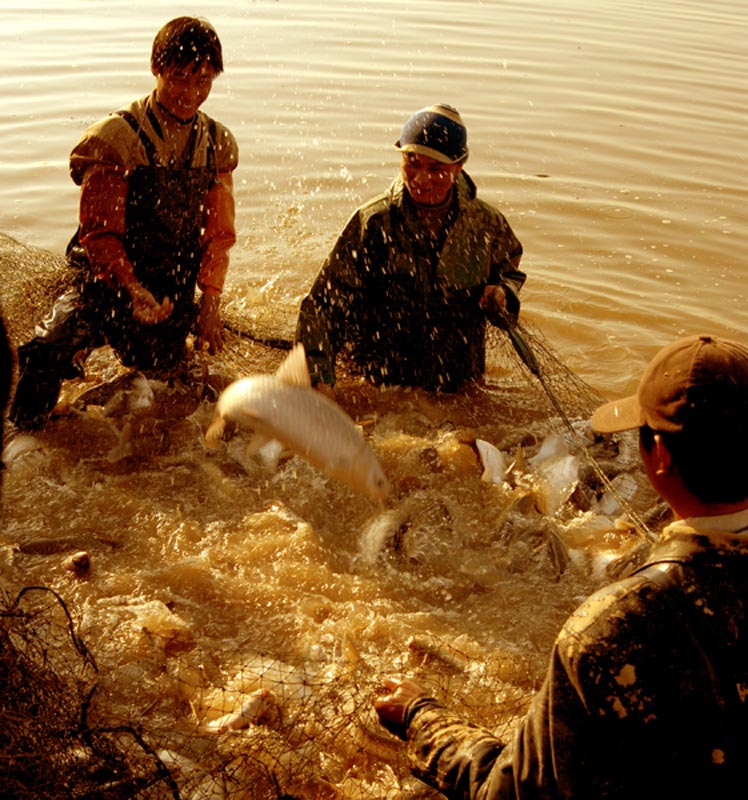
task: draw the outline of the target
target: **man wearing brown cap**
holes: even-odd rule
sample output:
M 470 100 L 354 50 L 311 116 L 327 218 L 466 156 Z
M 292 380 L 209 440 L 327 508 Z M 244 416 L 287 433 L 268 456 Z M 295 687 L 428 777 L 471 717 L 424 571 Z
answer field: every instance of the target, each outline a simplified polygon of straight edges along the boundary
M 418 386 L 431 390 L 454 391 L 466 382 L 482 376 L 485 364 L 485 315 L 481 308 L 491 303 L 513 316 L 519 312 L 518 294 L 526 275 L 518 269 L 523 249 L 502 213 L 476 197 L 476 187 L 463 168 L 468 156 L 467 135 L 459 113 L 449 105 L 435 105 L 419 110 L 406 122 L 395 146 L 402 154 L 401 172 L 386 192 L 355 211 L 326 260 L 300 310 L 295 338 L 304 344 L 313 380 L 322 390 L 334 386 L 336 355 L 347 348 L 353 363 L 375 384 Z
M 593 594 L 566 621 L 555 643 L 545 681 L 508 743 L 463 720 L 410 680 L 387 678 L 387 693 L 374 703 L 383 726 L 406 741 L 414 773 L 450 798 L 719 798 L 745 798 L 748 788 L 748 492 L 743 462 L 748 449 L 748 346 L 711 336 L 692 336 L 664 348 L 649 365 L 634 396 L 604 405 L 592 417 L 592 427 L 603 434 L 638 428 L 642 458 L 651 483 L 670 506 L 676 519 L 661 532 L 646 564 L 630 576 Z

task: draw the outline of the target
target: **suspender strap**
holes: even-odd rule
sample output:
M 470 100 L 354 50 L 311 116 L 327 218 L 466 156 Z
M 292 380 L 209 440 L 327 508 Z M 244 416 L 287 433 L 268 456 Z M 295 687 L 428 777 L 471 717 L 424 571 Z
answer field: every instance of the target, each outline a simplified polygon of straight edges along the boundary
M 132 113 L 126 110 L 119 110 L 115 112 L 126 121 L 138 137 L 146 150 L 146 154 L 151 165 L 159 164 L 158 154 L 156 146 L 143 129 L 142 125 Z M 206 157 L 206 167 L 211 171 L 215 171 L 215 145 L 217 134 L 217 127 L 215 121 L 211 119 L 208 126 L 208 147 Z M 150 107 L 147 112 L 155 130 L 160 131 L 160 126 Z M 194 128 L 191 140 L 193 149 L 195 145 Z
M 145 148 L 149 161 L 152 165 L 158 163 L 158 157 L 157 150 L 154 144 L 148 137 L 140 124 L 133 114 L 125 110 L 115 112 L 127 122 L 136 134 Z

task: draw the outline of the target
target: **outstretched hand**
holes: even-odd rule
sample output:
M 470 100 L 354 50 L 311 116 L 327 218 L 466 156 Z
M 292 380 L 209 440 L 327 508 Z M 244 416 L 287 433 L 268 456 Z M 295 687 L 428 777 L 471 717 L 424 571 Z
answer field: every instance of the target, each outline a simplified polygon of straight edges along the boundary
M 404 740 L 408 737 L 405 725 L 405 715 L 407 708 L 414 699 L 428 694 L 421 686 L 412 680 L 388 677 L 383 680 L 383 685 L 387 693 L 381 695 L 374 702 L 374 708 L 378 715 L 380 723 L 391 733 Z
M 128 287 L 132 304 L 133 315 L 136 320 L 145 324 L 155 324 L 161 322 L 170 316 L 174 307 L 172 302 L 167 296 L 160 304 L 155 298 L 152 293 L 139 283 L 137 282 Z

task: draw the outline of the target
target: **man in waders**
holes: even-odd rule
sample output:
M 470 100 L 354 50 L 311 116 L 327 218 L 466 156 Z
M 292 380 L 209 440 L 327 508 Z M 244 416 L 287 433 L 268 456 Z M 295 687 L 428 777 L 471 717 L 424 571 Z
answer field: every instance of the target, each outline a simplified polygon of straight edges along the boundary
M 18 348 L 18 380 L 9 416 L 18 429 L 33 429 L 45 423 L 57 401 L 63 380 L 81 376 L 84 360 L 94 348 L 109 343 L 124 365 L 162 372 L 175 368 L 184 356 L 187 336 L 195 331 L 198 345 L 214 353 L 223 346 L 219 302 L 235 236 L 232 173 L 238 162 L 238 145 L 228 129 L 198 110 L 210 94 L 213 81 L 223 70 L 222 46 L 213 26 L 201 18 L 179 17 L 166 24 L 154 38 L 150 66 L 157 83 L 152 93 L 87 128 L 70 157 L 71 177 L 81 188 L 79 226 L 66 251 L 73 278 L 69 288 L 57 300 L 48 318 L 36 327 L 35 338 Z M 196 286 L 201 290 L 200 305 L 195 303 Z

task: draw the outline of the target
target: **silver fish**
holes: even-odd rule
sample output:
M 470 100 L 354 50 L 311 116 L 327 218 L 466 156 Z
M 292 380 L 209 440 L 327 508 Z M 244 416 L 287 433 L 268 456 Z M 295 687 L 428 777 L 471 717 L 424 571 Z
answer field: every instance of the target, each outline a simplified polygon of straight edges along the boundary
M 206 447 L 217 448 L 228 420 L 254 430 L 255 434 L 249 446 L 250 454 L 256 453 L 274 439 L 305 459 L 322 472 L 376 501 L 383 501 L 388 493 L 388 483 L 380 464 L 355 423 L 336 403 L 312 388 L 303 345 L 297 343 L 274 375 L 261 375 L 242 378 L 229 385 L 219 397 L 213 419 L 205 435 Z
M 204 726 L 204 730 L 221 734 L 231 730 L 238 730 L 249 727 L 253 724 L 261 724 L 270 725 L 279 723 L 283 717 L 276 697 L 268 689 L 258 689 L 250 695 L 248 700 L 244 701 L 238 710 L 211 721 Z

